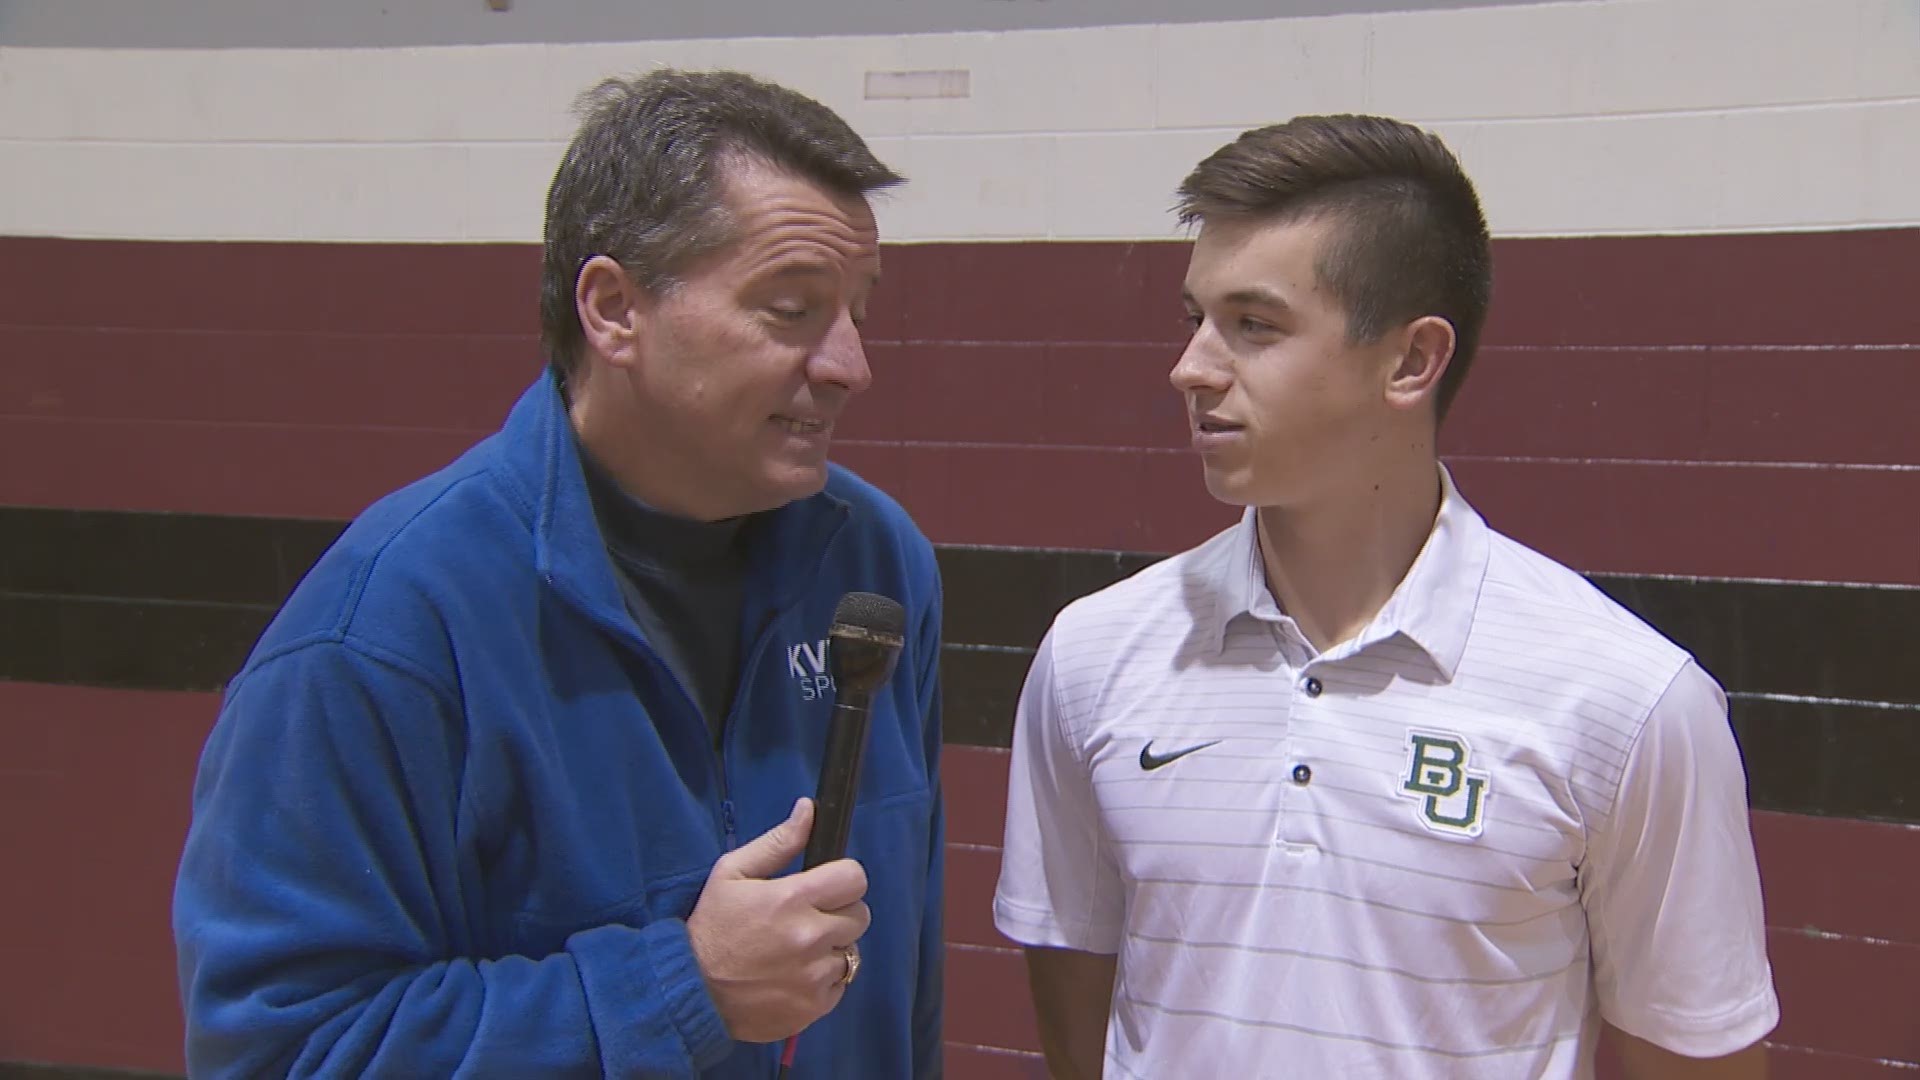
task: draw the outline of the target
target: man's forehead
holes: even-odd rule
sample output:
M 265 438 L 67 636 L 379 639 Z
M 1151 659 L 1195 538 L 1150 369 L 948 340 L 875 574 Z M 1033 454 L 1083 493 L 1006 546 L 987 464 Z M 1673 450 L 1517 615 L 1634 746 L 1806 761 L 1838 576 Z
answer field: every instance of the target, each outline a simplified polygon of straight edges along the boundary
M 1203 223 L 1190 252 L 1187 285 L 1191 288 L 1199 277 L 1261 277 L 1315 266 L 1331 224 L 1320 218 L 1249 217 L 1213 220 Z
M 1260 251 L 1302 250 L 1315 255 L 1323 241 L 1336 225 L 1326 214 L 1286 214 L 1251 215 L 1214 218 L 1203 221 L 1195 239 L 1195 252 Z
M 729 193 L 730 239 L 711 255 L 706 265 L 729 275 L 760 280 L 814 276 L 838 277 L 849 272 L 862 279 L 877 279 L 879 252 L 877 230 L 863 198 L 846 203 L 832 199 L 822 187 L 784 173 L 744 180 Z
M 1182 288 L 1182 301 L 1190 309 L 1260 311 L 1272 316 L 1318 317 L 1318 313 L 1336 314 L 1345 319 L 1344 307 L 1326 291 L 1319 259 L 1320 235 L 1313 228 L 1286 233 L 1251 231 L 1243 237 L 1217 237 L 1220 246 L 1210 253 L 1197 242 Z
M 877 234 L 877 220 L 864 194 L 843 192 L 801 173 L 757 158 L 730 154 L 723 162 L 719 173 L 723 200 L 735 214 L 749 214 L 767 207 L 769 200 L 799 205 L 814 204 L 831 208 L 858 232 Z

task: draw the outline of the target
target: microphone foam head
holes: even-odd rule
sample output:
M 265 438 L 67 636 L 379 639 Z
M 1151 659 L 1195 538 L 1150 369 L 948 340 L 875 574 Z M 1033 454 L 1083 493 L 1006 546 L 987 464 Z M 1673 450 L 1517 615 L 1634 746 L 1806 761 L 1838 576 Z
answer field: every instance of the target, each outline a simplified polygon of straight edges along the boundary
M 905 614 L 903 606 L 888 597 L 868 592 L 849 592 L 842 597 L 834 611 L 832 632 L 839 635 L 844 628 L 859 630 L 877 638 L 903 641 Z
M 871 693 L 890 676 L 904 641 L 905 610 L 899 603 L 884 596 L 863 592 L 846 593 L 837 606 L 830 632 L 829 661 L 835 684 L 842 695 L 863 695 Z

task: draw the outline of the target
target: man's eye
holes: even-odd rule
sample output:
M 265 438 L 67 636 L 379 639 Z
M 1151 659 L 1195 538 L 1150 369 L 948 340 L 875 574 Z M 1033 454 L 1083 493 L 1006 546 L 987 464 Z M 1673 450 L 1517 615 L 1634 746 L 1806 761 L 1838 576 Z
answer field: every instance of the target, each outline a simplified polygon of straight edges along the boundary
M 1251 318 L 1242 318 L 1239 323 L 1241 332 L 1249 334 L 1263 334 L 1273 332 L 1275 328 L 1268 324 Z
M 1191 331 L 1197 331 L 1203 323 L 1204 319 L 1202 315 L 1195 313 L 1188 313 L 1183 316 L 1183 324 Z
M 798 322 L 805 320 L 809 314 L 809 309 L 801 305 L 774 305 L 770 309 L 775 316 L 783 321 Z

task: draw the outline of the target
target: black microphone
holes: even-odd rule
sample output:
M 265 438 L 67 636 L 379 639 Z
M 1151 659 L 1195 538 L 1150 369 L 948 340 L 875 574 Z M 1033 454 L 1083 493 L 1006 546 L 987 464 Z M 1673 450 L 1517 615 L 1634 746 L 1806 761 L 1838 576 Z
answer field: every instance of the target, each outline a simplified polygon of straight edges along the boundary
M 841 858 L 845 854 L 869 722 L 871 696 L 890 678 L 904 642 L 905 610 L 895 600 L 869 592 L 849 592 L 837 603 L 829 633 L 828 657 L 835 695 L 815 801 L 815 816 L 804 858 L 805 870 Z M 777 1076 L 789 1077 L 797 1042 L 797 1034 L 786 1039 Z
M 829 633 L 829 665 L 836 693 L 815 800 L 815 818 L 805 854 L 804 867 L 809 869 L 844 856 L 868 729 L 870 698 L 891 676 L 904 640 L 904 608 L 894 600 L 869 592 L 848 592 L 837 605 Z

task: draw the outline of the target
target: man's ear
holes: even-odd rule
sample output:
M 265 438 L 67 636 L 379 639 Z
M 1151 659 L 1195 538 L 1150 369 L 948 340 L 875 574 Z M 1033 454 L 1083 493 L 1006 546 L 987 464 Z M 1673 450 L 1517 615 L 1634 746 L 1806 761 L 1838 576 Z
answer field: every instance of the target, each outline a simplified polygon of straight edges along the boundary
M 1410 409 L 1436 403 L 1440 384 L 1453 356 L 1456 340 L 1454 329 L 1449 321 L 1437 316 L 1424 316 L 1410 323 L 1401 333 L 1402 349 L 1388 378 L 1386 393 L 1389 404 L 1401 409 Z
M 584 263 L 576 279 L 575 297 L 577 314 L 582 328 L 586 347 L 613 366 L 629 366 L 637 362 L 641 325 L 649 308 L 649 296 L 615 259 L 596 254 Z

